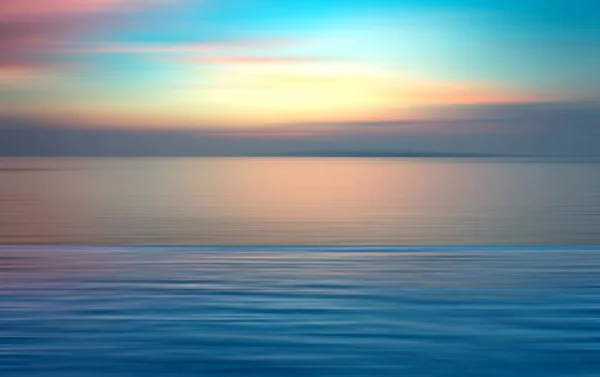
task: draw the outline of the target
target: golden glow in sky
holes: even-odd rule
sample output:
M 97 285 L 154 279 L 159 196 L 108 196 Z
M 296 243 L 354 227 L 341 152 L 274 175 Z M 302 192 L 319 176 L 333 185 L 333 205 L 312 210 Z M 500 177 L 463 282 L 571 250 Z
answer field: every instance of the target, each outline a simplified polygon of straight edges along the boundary
M 568 99 L 573 92 L 586 95 L 585 79 L 566 76 L 566 72 L 590 72 L 585 59 L 573 59 L 580 68 L 562 71 L 533 49 L 525 49 L 519 22 L 508 21 L 502 4 L 491 1 L 488 10 L 474 12 L 458 0 L 450 10 L 436 0 L 423 7 L 403 2 L 375 2 L 358 0 L 325 2 L 284 0 L 266 2 L 171 0 L 138 0 L 130 2 L 111 0 L 85 1 L 61 0 L 5 0 L 2 16 L 7 32 L 0 35 L 0 116 L 26 116 L 66 122 L 77 126 L 199 128 L 216 126 L 415 119 L 432 115 L 431 109 L 445 106 L 523 103 Z M 565 39 L 564 29 L 537 30 L 540 35 Z M 583 19 L 569 25 L 573 39 Z

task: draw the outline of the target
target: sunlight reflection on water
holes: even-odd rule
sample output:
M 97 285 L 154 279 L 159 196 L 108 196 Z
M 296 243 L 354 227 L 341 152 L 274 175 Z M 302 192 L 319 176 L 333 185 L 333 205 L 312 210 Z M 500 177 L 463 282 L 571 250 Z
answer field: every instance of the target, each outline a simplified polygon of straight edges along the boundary
M 245 158 L 205 158 L 165 159 L 0 159 L 0 244 L 131 244 L 246 245 L 250 244 L 295 245 L 384 244 L 403 245 L 600 245 L 600 163 L 493 159 L 459 159 Z

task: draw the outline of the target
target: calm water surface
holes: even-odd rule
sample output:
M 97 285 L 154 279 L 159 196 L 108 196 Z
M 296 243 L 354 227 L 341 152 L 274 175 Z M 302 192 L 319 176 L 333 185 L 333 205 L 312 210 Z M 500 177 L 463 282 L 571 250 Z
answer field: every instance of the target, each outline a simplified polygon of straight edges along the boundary
M 306 244 L 313 245 L 366 244 L 424 245 L 600 245 L 600 163 L 531 159 L 452 159 L 250 158 L 193 159 L 0 159 L 0 244 L 174 244 L 242 245 L 251 244 L 278 245 Z
M 150 248 L 16 247 L 0 247 L 0 375 L 6 377 L 252 376 L 313 376 L 542 377 L 598 377 L 600 370 L 600 248 L 515 248 L 482 250 L 475 248 L 326 248 Z
M 600 163 L 535 160 L 417 159 L 158 159 L 4 160 L 0 160 L 0 244 L 0 310 L 0 376 L 13 377 L 296 376 L 467 377 L 600 377 L 600 247 L 583 245 L 600 245 Z M 416 246 L 418 245 L 531 245 L 514 247 L 492 246 Z M 175 246 L 125 246 L 143 244 L 181 245 Z

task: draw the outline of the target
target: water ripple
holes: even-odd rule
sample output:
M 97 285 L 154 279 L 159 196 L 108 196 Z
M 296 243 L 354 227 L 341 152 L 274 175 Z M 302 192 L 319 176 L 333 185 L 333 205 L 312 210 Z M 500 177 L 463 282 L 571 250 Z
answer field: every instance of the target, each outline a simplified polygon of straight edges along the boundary
M 447 248 L 289 247 L 247 248 L 183 247 L 4 247 L 0 248 L 0 375 L 9 377 L 134 376 L 419 376 L 445 377 L 456 376 L 563 376 L 592 377 L 600 374 L 600 248 Z

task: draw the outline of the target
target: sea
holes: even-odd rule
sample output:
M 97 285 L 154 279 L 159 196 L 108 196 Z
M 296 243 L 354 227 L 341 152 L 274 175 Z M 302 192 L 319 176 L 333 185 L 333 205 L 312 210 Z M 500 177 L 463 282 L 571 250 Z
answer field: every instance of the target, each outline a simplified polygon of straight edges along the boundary
M 132 377 L 136 376 L 355 377 L 596 377 L 600 376 L 600 160 L 527 158 L 240 158 L 49 159 L 0 159 L 0 377 Z

